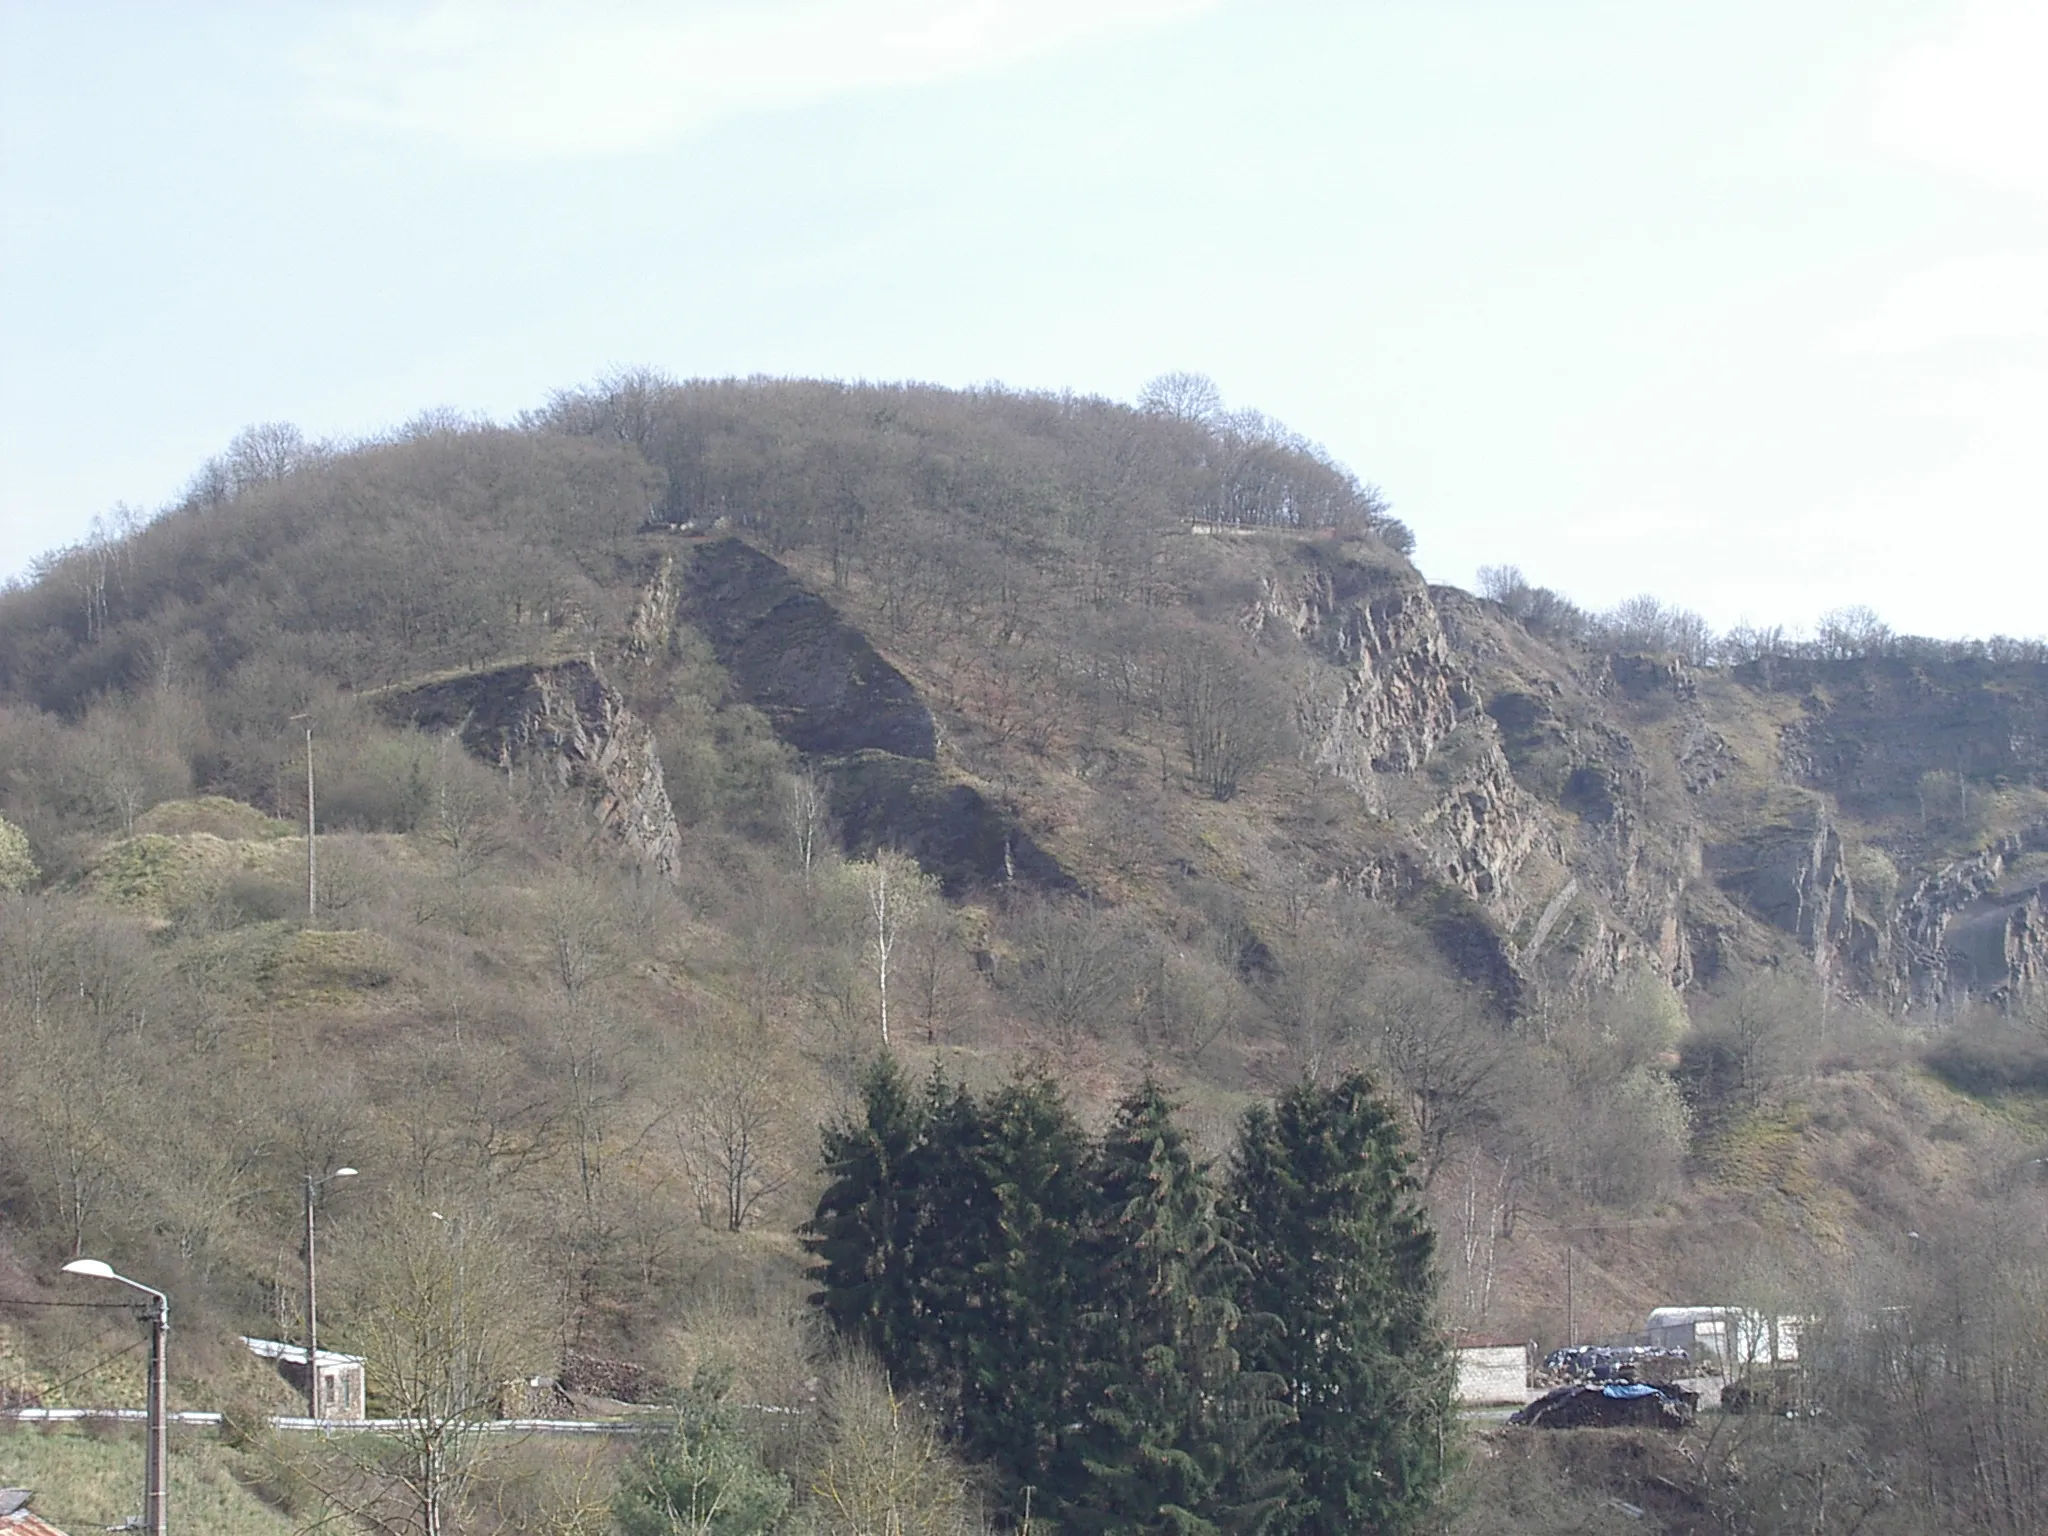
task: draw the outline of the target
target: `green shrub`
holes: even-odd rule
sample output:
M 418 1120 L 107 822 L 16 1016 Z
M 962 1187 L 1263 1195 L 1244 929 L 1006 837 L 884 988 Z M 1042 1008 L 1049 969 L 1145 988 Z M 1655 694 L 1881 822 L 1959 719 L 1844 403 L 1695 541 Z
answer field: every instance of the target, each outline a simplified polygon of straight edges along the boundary
M 682 1531 L 710 1536 L 758 1536 L 774 1529 L 792 1500 L 789 1481 L 763 1468 L 726 1401 L 727 1382 L 701 1370 L 679 1406 L 672 1435 L 638 1456 L 622 1481 L 612 1509 L 618 1529 L 626 1536 L 671 1536 Z
M 1946 1083 L 1960 1091 L 1983 1097 L 2017 1093 L 2048 1093 L 2048 1033 L 2014 1021 L 1995 1019 L 1954 1029 L 1930 1043 L 1923 1054 L 1923 1063 Z
M 11 892 L 21 891 L 40 879 L 40 871 L 34 859 L 26 834 L 4 818 L 0 818 L 0 891 Z

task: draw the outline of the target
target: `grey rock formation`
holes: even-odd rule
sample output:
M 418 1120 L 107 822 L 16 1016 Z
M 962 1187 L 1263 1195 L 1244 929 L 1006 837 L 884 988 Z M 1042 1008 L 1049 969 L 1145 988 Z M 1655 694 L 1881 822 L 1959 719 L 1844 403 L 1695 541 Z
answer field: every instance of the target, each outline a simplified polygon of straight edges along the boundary
M 1900 902 L 1894 926 L 1899 960 L 1891 991 L 1910 1005 L 1943 1013 L 1975 1000 L 2009 1007 L 2048 977 L 2048 890 L 2034 882 L 2011 889 L 2007 873 L 2026 853 L 2038 851 L 2045 841 L 2039 832 L 2030 837 L 2007 836 L 1973 857 L 1952 863 L 1916 883 Z
M 1375 811 L 1407 825 L 1418 860 L 1430 877 L 1460 892 L 1503 921 L 1514 922 L 1523 907 L 1515 876 L 1532 853 L 1554 845 L 1482 714 L 1468 673 L 1455 656 L 1430 592 L 1411 567 L 1363 560 L 1304 542 L 1290 547 L 1240 621 L 1249 634 L 1294 639 L 1329 668 L 1332 676 L 1315 678 L 1296 700 L 1297 728 L 1307 760 L 1353 787 Z M 1385 870 L 1363 878 L 1368 887 L 1390 882 Z
M 456 734 L 469 751 L 488 762 L 532 774 L 554 788 L 587 797 L 600 828 L 665 879 L 675 877 L 681 839 L 653 736 L 590 659 L 540 666 L 518 665 L 465 675 L 387 694 L 379 702 L 387 718 L 425 730 Z

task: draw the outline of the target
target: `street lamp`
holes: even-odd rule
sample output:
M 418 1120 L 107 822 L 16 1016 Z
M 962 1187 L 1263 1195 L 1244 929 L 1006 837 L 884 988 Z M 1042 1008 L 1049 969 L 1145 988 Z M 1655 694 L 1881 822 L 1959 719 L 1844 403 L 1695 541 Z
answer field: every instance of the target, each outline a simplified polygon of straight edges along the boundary
M 317 1193 L 332 1180 L 357 1176 L 358 1170 L 350 1166 L 343 1166 L 317 1178 L 308 1173 L 304 1181 L 304 1232 L 306 1279 L 306 1355 L 308 1416 L 316 1421 L 321 1418 L 317 1356 L 317 1282 L 315 1236 L 315 1209 Z
M 76 1259 L 62 1266 L 65 1272 L 114 1281 L 144 1293 L 149 1299 L 146 1315 L 151 1328 L 147 1394 L 147 1441 L 142 1530 L 149 1536 L 165 1536 L 167 1492 L 167 1430 L 165 1345 L 168 1328 L 168 1298 L 164 1293 L 119 1274 L 102 1260 Z

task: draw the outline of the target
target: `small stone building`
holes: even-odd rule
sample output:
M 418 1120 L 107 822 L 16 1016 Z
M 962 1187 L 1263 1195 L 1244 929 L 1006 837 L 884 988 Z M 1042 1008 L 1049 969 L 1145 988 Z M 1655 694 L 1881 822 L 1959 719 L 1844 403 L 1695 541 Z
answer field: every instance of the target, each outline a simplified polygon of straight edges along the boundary
M 1456 1343 L 1456 1402 L 1465 1406 L 1524 1404 L 1529 1400 L 1533 1345 L 1526 1340 L 1480 1335 L 1462 1335 Z
M 358 1422 L 366 1417 L 365 1359 L 320 1349 L 317 1358 L 319 1381 L 317 1419 Z M 303 1396 L 306 1391 L 306 1346 L 246 1337 L 242 1340 L 256 1357 L 273 1362 L 282 1376 Z

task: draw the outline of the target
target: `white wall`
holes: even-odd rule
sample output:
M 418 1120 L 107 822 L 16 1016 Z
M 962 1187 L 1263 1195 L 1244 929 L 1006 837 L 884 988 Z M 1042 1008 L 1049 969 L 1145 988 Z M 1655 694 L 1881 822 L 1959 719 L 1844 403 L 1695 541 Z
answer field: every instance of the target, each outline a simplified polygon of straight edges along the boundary
M 1529 1400 L 1527 1350 L 1522 1346 L 1485 1346 L 1458 1349 L 1456 1400 L 1462 1404 L 1523 1403 Z

